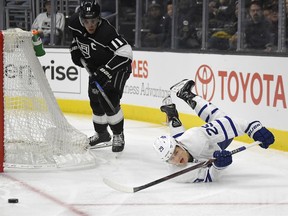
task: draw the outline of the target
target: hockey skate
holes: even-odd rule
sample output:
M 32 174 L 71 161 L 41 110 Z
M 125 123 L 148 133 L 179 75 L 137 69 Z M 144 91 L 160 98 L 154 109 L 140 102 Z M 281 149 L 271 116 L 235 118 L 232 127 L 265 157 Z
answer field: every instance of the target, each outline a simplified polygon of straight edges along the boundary
M 184 79 L 171 87 L 170 90 L 176 92 L 176 96 L 182 99 L 193 109 L 195 108 L 196 104 L 196 102 L 192 99 L 197 95 L 193 93 L 192 94 L 192 89 L 195 85 L 195 82 L 192 80 Z
M 111 141 L 111 137 L 108 131 L 101 133 L 97 133 L 96 131 L 95 135 L 92 136 L 88 138 L 89 140 L 90 149 L 93 149 L 107 147 L 112 145 L 110 141 Z
M 124 148 L 125 143 L 124 139 L 124 135 L 122 131 L 121 134 L 115 134 L 113 135 L 112 148 L 112 152 L 122 152 Z
M 162 105 L 168 105 L 173 103 L 172 100 L 171 95 L 170 94 L 166 96 L 162 101 Z
M 169 94 L 168 96 L 163 99 L 162 104 L 163 104 L 160 108 L 161 111 L 166 113 L 168 120 L 168 122 L 172 122 L 173 127 L 178 127 L 182 125 L 179 119 L 178 110 L 177 112 L 176 106 L 173 102 L 172 104 L 172 100 Z

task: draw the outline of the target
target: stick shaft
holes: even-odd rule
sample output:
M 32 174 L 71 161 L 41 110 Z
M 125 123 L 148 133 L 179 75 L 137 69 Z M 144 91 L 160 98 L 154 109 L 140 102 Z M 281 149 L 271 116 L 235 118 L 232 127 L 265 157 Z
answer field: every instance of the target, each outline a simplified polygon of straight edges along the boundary
M 201 162 L 195 165 L 179 171 L 169 175 L 156 180 L 141 186 L 137 187 L 134 188 L 134 192 L 136 192 L 147 188 L 160 183 L 171 179 L 186 173 L 196 169 L 206 167 L 212 164 L 215 160 L 216 159 L 210 159 L 204 162 Z M 257 141 L 247 146 L 248 147 L 242 146 L 240 147 L 231 151 L 231 153 L 232 155 L 238 153 L 247 149 L 254 146 L 261 144 L 261 143 Z
M 136 192 L 138 192 L 139 191 L 155 185 L 171 179 L 186 173 L 196 169 L 206 167 L 211 164 L 214 160 L 215 159 L 210 159 L 210 160 L 202 162 L 199 163 L 195 165 L 179 171 L 169 175 L 153 181 L 144 185 L 136 187 L 134 187 L 133 191 Z
M 232 156 L 234 154 L 242 151 L 255 146 L 261 144 L 261 142 L 257 141 L 254 142 L 249 145 L 245 147 L 246 146 L 242 146 L 238 148 L 231 151 Z
M 206 161 L 201 162 L 195 165 L 184 169 L 166 176 L 153 181 L 143 185 L 135 187 L 130 187 L 124 186 L 110 180 L 106 179 L 104 181 L 107 185 L 114 189 L 119 191 L 133 193 L 146 189 L 150 187 L 166 181 L 174 178 L 181 175 L 191 171 L 195 170 L 199 168 L 203 168 L 208 166 L 212 164 L 215 160 L 214 158 Z M 231 153 L 232 155 L 243 151 L 254 146 L 261 144 L 261 143 L 257 141 L 253 143 L 247 146 L 248 147 L 242 146 L 240 147 L 231 151 Z
M 115 108 L 106 94 L 100 84 L 96 81 L 95 82 L 94 81 L 95 85 L 101 94 L 102 96 L 105 100 L 113 112 L 113 113 L 117 113 L 116 112 Z M 92 75 L 92 74 L 87 66 L 87 65 L 84 59 L 81 58 L 81 62 L 84 67 L 89 74 L 90 78 Z
M 110 100 L 106 94 L 103 89 L 98 82 L 95 81 L 95 84 L 101 94 L 109 106 L 113 112 L 113 113 L 117 113 L 116 112 L 115 108 Z

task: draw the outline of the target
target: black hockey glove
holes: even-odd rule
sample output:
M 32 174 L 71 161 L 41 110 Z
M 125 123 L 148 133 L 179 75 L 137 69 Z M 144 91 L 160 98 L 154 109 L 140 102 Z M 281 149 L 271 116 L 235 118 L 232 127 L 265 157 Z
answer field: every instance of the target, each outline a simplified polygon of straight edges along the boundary
M 74 64 L 78 66 L 83 67 L 82 63 L 81 62 L 81 58 L 83 58 L 83 57 L 80 50 L 79 49 L 77 45 L 78 44 L 74 44 L 70 49 L 71 58 Z
M 109 82 L 110 82 L 113 77 L 113 73 L 112 70 L 104 66 L 100 66 L 97 70 L 97 71 L 93 73 L 93 76 L 100 86 L 104 86 Z
M 257 141 L 261 142 L 260 146 L 265 149 L 267 149 L 270 145 L 274 143 L 275 139 L 274 136 L 269 130 L 262 126 L 262 125 L 259 121 L 255 121 L 251 123 L 250 123 L 248 127 L 245 131 L 248 135 L 250 137 Z
M 232 156 L 230 152 L 225 150 L 221 151 L 215 151 L 213 154 L 213 156 L 216 160 L 213 162 L 216 167 L 223 168 L 229 166 L 232 162 Z

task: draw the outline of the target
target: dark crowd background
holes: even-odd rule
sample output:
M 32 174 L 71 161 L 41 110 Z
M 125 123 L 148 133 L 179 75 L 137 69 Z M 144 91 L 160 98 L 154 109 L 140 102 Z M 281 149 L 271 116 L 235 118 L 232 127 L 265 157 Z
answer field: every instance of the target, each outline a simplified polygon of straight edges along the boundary
M 199 52 L 239 54 L 240 53 L 272 55 L 286 55 L 288 42 L 287 37 L 287 28 L 288 0 L 170 0 L 99 0 L 101 7 L 101 16 L 109 20 L 131 45 L 135 49 L 159 51 Z M 16 28 L 20 28 L 28 31 L 32 29 L 32 25 L 37 15 L 45 11 L 45 0 L 5 0 L 1 2 L 1 10 L 0 29 Z M 60 40 L 51 40 L 47 47 L 69 47 L 71 40 L 71 35 L 67 27 L 69 22 L 69 18 L 77 9 L 81 0 L 52 0 L 52 7 L 51 20 L 57 12 L 64 14 L 65 20 L 65 26 L 63 30 L 56 29 L 55 26 L 51 25 L 51 37 L 60 37 Z

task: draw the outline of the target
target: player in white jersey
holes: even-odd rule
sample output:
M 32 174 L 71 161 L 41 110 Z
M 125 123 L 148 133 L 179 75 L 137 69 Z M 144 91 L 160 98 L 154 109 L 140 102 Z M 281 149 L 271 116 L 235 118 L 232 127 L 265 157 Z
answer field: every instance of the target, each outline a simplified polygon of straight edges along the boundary
M 172 173 L 198 162 L 205 161 L 212 158 L 216 158 L 212 165 L 204 168 L 200 168 L 189 172 L 176 178 L 180 182 L 211 182 L 216 180 L 220 175 L 222 170 L 229 166 L 232 162 L 232 157 L 230 152 L 225 150 L 232 141 L 234 137 L 240 136 L 246 133 L 256 141 L 261 141 L 260 147 L 267 149 L 274 141 L 274 135 L 258 121 L 254 121 L 250 122 L 242 119 L 229 117 L 215 106 L 201 97 L 196 95 L 191 91 L 194 85 L 194 81 L 190 80 L 181 82 L 175 85 L 183 85 L 176 95 L 188 104 L 206 124 L 200 127 L 195 127 L 185 130 L 180 120 L 176 109 L 176 105 L 172 103 L 171 98 L 164 99 L 165 105 L 161 106 L 161 111 L 166 113 L 168 118 L 171 135 L 160 136 L 154 143 L 154 149 L 158 152 L 161 159 L 168 163 Z

